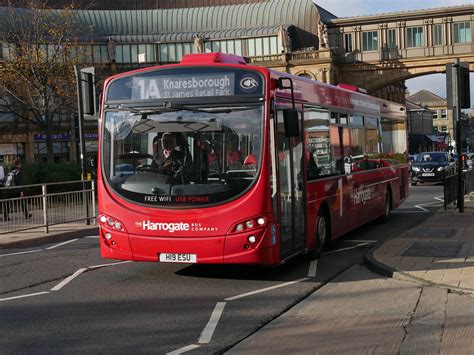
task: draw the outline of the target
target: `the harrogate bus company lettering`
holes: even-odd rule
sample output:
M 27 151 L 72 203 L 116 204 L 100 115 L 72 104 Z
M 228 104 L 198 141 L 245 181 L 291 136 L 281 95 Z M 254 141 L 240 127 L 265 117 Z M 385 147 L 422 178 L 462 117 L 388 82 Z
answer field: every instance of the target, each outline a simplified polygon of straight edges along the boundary
M 368 201 L 376 197 L 375 188 L 373 187 L 361 187 L 363 188 L 358 188 L 353 190 L 352 195 L 352 203 L 353 205 L 364 204 Z
M 135 224 L 138 228 L 142 227 L 142 230 L 155 231 L 166 231 L 170 233 L 178 232 L 182 231 L 189 232 L 187 231 L 196 232 L 217 232 L 219 228 L 215 227 L 208 227 L 204 226 L 200 223 L 190 223 L 192 224 L 181 222 L 170 223 L 158 222 L 153 222 L 148 220 L 146 221 L 136 222 Z

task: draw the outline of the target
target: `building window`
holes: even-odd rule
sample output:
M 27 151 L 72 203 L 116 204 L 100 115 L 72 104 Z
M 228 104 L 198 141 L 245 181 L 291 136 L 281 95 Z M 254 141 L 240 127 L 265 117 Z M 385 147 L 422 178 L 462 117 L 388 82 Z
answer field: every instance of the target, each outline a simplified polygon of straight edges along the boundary
M 442 132 L 447 132 L 447 126 L 442 126 L 441 128 Z
M 453 24 L 453 43 L 470 43 L 471 41 L 471 29 L 470 22 L 465 22 L 461 23 L 457 23 Z
M 410 27 L 412 28 L 407 28 L 407 46 L 408 48 L 419 47 L 423 47 L 424 45 L 424 36 L 423 27 Z
M 353 51 L 352 38 L 352 34 L 344 34 L 344 44 L 345 52 L 348 53 L 352 52 Z
M 441 111 L 441 118 L 443 119 L 447 119 L 447 111 L 448 110 L 444 109 L 442 110 Z
M 362 37 L 363 51 L 373 51 L 378 50 L 378 32 L 376 31 L 372 31 L 370 32 L 364 32 L 362 33 Z
M 435 110 L 437 111 L 434 111 L 433 115 L 433 119 L 438 119 L 439 115 L 439 110 Z
M 439 130 L 437 126 L 433 126 L 433 132 L 437 133 Z
M 387 32 L 387 46 L 390 50 L 391 49 L 397 48 L 396 34 L 396 30 L 394 29 L 389 29 Z
M 434 46 L 443 45 L 442 29 L 442 25 L 440 24 L 435 24 L 433 28 L 433 44 Z

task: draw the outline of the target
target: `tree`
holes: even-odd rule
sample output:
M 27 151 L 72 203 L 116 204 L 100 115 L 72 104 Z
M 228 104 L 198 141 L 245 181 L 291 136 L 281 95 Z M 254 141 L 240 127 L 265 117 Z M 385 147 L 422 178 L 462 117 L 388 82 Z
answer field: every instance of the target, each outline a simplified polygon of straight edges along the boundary
M 0 9 L 0 17 L 3 21 L 0 25 L 0 41 L 3 45 L 4 58 L 0 70 L 0 112 L 13 112 L 27 123 L 37 127 L 46 134 L 46 140 L 48 161 L 53 162 L 53 146 L 52 142 L 53 124 L 53 114 L 61 112 L 75 112 L 76 103 L 74 65 L 86 56 L 78 45 L 78 39 L 88 31 L 81 28 L 74 5 L 66 5 L 63 9 L 57 10 L 48 7 L 47 3 L 39 1 L 27 1 L 21 9 L 12 5 Z

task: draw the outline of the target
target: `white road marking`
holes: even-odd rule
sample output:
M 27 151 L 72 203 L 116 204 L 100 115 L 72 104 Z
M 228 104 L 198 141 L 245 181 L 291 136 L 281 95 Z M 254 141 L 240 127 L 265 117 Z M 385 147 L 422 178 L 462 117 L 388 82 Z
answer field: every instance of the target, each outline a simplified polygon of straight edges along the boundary
M 110 266 L 123 264 L 128 263 L 134 262 L 132 261 L 122 261 L 120 262 L 110 263 L 97 265 L 91 266 L 89 266 L 89 269 L 94 269 L 106 267 Z
M 0 299 L 0 302 L 16 299 L 20 299 L 23 298 L 36 296 L 45 294 L 49 294 L 51 292 L 40 292 L 36 293 L 17 296 Z
M 74 238 L 76 239 L 71 239 L 71 240 L 60 243 L 47 248 L 45 249 L 49 250 L 54 249 L 56 248 L 64 245 L 78 240 L 80 238 Z
M 431 211 L 424 209 L 421 207 L 416 207 L 420 209 L 418 210 L 394 210 L 389 213 L 393 214 L 397 214 L 412 213 L 426 213 Z
M 335 250 L 331 251 L 329 251 L 322 254 L 325 255 L 326 255 L 335 253 L 348 250 L 354 249 L 363 246 L 371 244 L 369 243 L 363 243 L 356 245 L 352 247 L 349 247 Z
M 314 277 L 316 276 L 317 268 L 317 260 L 312 260 L 310 264 L 308 273 L 308 277 Z
M 215 307 L 208 322 L 206 326 L 202 332 L 200 337 L 198 341 L 198 343 L 202 344 L 206 344 L 210 342 L 211 339 L 220 318 L 224 309 L 226 302 L 218 302 Z
M 57 285 L 50 290 L 52 291 L 58 291 L 68 283 L 70 282 L 75 278 L 87 270 L 87 268 L 82 268 L 76 271 L 76 272 L 65 279 Z
M 288 286 L 297 283 L 305 281 L 310 279 L 307 276 L 306 278 L 302 278 L 297 280 L 284 283 L 258 290 L 246 293 L 231 297 L 225 299 L 225 301 L 231 301 L 249 296 L 260 293 L 279 288 Z
M 17 255 L 32 253 L 43 251 L 42 249 L 37 249 L 39 250 L 34 250 L 21 252 L 6 254 L 0 255 L 0 257 L 12 256 Z
M 98 234 L 97 236 L 87 236 L 83 238 L 92 239 L 98 239 L 99 238 Z
M 423 205 L 415 205 L 414 207 L 419 209 L 423 211 L 424 212 L 430 212 L 429 210 L 424 208 L 424 207 L 421 206 Z M 422 204 L 425 205 L 427 204 Z
M 166 354 L 167 355 L 178 355 L 188 351 L 190 351 L 200 347 L 200 345 L 198 345 L 192 344 L 194 345 L 189 345 L 173 351 Z

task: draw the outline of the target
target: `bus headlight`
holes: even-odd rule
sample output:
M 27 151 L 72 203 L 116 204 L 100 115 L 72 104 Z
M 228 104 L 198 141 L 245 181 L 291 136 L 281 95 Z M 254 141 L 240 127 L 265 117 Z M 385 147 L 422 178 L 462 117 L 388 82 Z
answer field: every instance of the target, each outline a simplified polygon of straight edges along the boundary
M 250 235 L 248 238 L 248 242 L 253 244 L 254 243 L 256 242 L 256 237 L 254 235 Z
M 110 217 L 106 215 L 100 215 L 98 221 L 104 226 L 118 231 L 125 232 L 126 232 L 125 228 L 122 222 L 117 220 L 117 219 Z
M 249 219 L 245 221 L 237 223 L 231 230 L 231 233 L 238 233 L 251 231 L 265 226 L 267 222 L 267 218 L 261 216 L 261 217 Z

